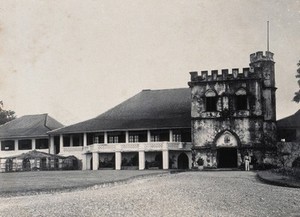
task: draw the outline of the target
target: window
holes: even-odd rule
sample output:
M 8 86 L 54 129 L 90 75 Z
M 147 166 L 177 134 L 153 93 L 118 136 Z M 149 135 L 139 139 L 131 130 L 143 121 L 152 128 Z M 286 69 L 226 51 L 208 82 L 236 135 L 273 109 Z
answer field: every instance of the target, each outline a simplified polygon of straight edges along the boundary
M 139 136 L 137 135 L 130 135 L 129 138 L 129 143 L 134 143 L 139 142 Z
M 215 111 L 217 111 L 217 104 L 218 98 L 216 94 L 213 90 L 209 90 L 205 93 L 206 101 L 205 99 L 206 107 L 206 111 L 210 112 Z
M 173 141 L 176 142 L 181 142 L 181 134 L 173 134 Z
M 6 141 L 1 141 L 1 150 L 3 151 L 7 151 L 14 150 L 15 148 L 14 144 L 14 140 L 8 140 Z
M 235 106 L 236 110 L 247 110 L 248 108 L 248 102 L 246 92 L 244 89 L 240 89 L 236 92 L 235 99 Z
M 18 146 L 19 150 L 31 150 L 32 148 L 31 140 L 19 140 L 19 145 L 18 143 L 19 147 Z
M 36 142 L 36 149 L 48 149 L 48 139 L 37 139 Z
M 109 143 L 119 143 L 119 137 L 117 136 L 109 136 Z
M 239 95 L 241 96 L 236 96 L 236 110 L 247 110 L 247 96 L 245 95 Z
M 151 142 L 156 142 L 160 141 L 160 139 L 159 135 L 151 135 Z

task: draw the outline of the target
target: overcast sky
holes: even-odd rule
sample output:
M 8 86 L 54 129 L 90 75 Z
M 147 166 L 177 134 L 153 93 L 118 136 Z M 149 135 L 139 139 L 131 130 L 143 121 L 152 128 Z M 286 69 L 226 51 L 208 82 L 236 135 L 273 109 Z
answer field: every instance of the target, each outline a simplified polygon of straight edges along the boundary
M 249 54 L 266 49 L 266 21 L 270 20 L 270 49 L 275 55 L 277 98 L 277 119 L 293 114 L 300 108 L 300 104 L 291 101 L 294 94 L 299 88 L 296 81 L 296 64 L 300 58 L 300 1 L 229 1 L 171 0 L 167 1 L 155 0 L 109 0 L 105 1 L 85 0 L 54 0 L 42 1 L 18 0 L 12 1 L 0 0 L 0 99 L 4 101 L 4 107 L 15 111 L 19 115 L 47 113 L 64 124 L 71 124 L 94 117 L 145 89 L 162 89 L 186 87 L 190 77 L 189 72 L 194 71 L 249 67 Z

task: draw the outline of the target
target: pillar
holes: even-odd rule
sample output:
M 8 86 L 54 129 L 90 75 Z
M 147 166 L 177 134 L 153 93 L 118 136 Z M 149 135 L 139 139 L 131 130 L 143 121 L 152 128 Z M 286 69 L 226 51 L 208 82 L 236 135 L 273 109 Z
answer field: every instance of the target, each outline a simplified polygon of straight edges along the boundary
M 169 152 L 167 144 L 168 145 L 165 141 L 165 143 L 163 143 L 163 152 L 162 150 L 163 154 L 163 169 L 169 169 Z
M 169 130 L 169 141 L 172 142 L 173 142 L 173 130 Z
M 149 130 L 147 130 L 147 142 L 151 142 L 151 131 Z
M 83 145 L 84 147 L 87 146 L 87 133 L 84 133 L 83 136 Z
M 19 142 L 17 138 L 14 142 L 15 147 L 15 151 L 19 150 L 18 146 L 19 144 Z
M 87 170 L 87 155 L 85 154 L 81 155 L 83 156 L 82 159 L 82 170 Z
M 108 137 L 107 132 L 104 132 L 104 144 L 108 144 Z
M 93 165 L 93 170 L 98 170 L 99 164 L 99 156 L 98 152 L 94 152 L 92 153 L 93 157 L 93 163 L 92 161 Z
M 63 151 L 64 144 L 62 143 L 64 143 L 63 140 L 64 142 L 63 138 L 63 134 L 60 134 L 60 143 L 59 141 L 60 147 L 60 153 L 64 152 Z
M 50 140 L 49 153 L 51 154 L 55 154 L 54 140 L 54 136 L 50 136 Z
M 115 169 L 117 170 L 121 170 L 121 153 L 122 152 L 118 151 L 116 152 L 115 153 Z
M 36 148 L 36 139 L 32 139 L 32 150 L 35 150 Z
M 139 170 L 144 170 L 145 168 L 145 152 L 143 151 L 139 151 Z
M 125 134 L 125 143 L 129 143 L 129 131 L 126 131 Z

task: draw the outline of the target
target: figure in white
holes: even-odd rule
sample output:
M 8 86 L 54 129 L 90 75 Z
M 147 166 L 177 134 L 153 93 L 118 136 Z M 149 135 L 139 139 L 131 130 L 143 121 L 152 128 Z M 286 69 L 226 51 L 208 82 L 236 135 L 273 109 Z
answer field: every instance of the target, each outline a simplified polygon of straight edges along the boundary
M 245 171 L 249 171 L 250 158 L 248 154 L 247 152 L 244 158 L 245 166 Z

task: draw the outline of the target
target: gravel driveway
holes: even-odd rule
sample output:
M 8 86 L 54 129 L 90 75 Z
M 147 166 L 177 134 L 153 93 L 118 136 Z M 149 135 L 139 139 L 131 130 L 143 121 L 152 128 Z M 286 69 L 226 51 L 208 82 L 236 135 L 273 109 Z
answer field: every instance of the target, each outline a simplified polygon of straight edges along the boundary
M 240 172 L 190 172 L 175 174 L 165 174 L 152 177 L 136 179 L 131 182 L 114 186 L 94 187 L 78 191 L 48 194 L 4 198 L 0 198 L 0 215 L 3 216 L 295 216 L 300 215 L 300 189 L 287 188 L 263 184 L 256 180 L 255 173 L 249 172 Z

